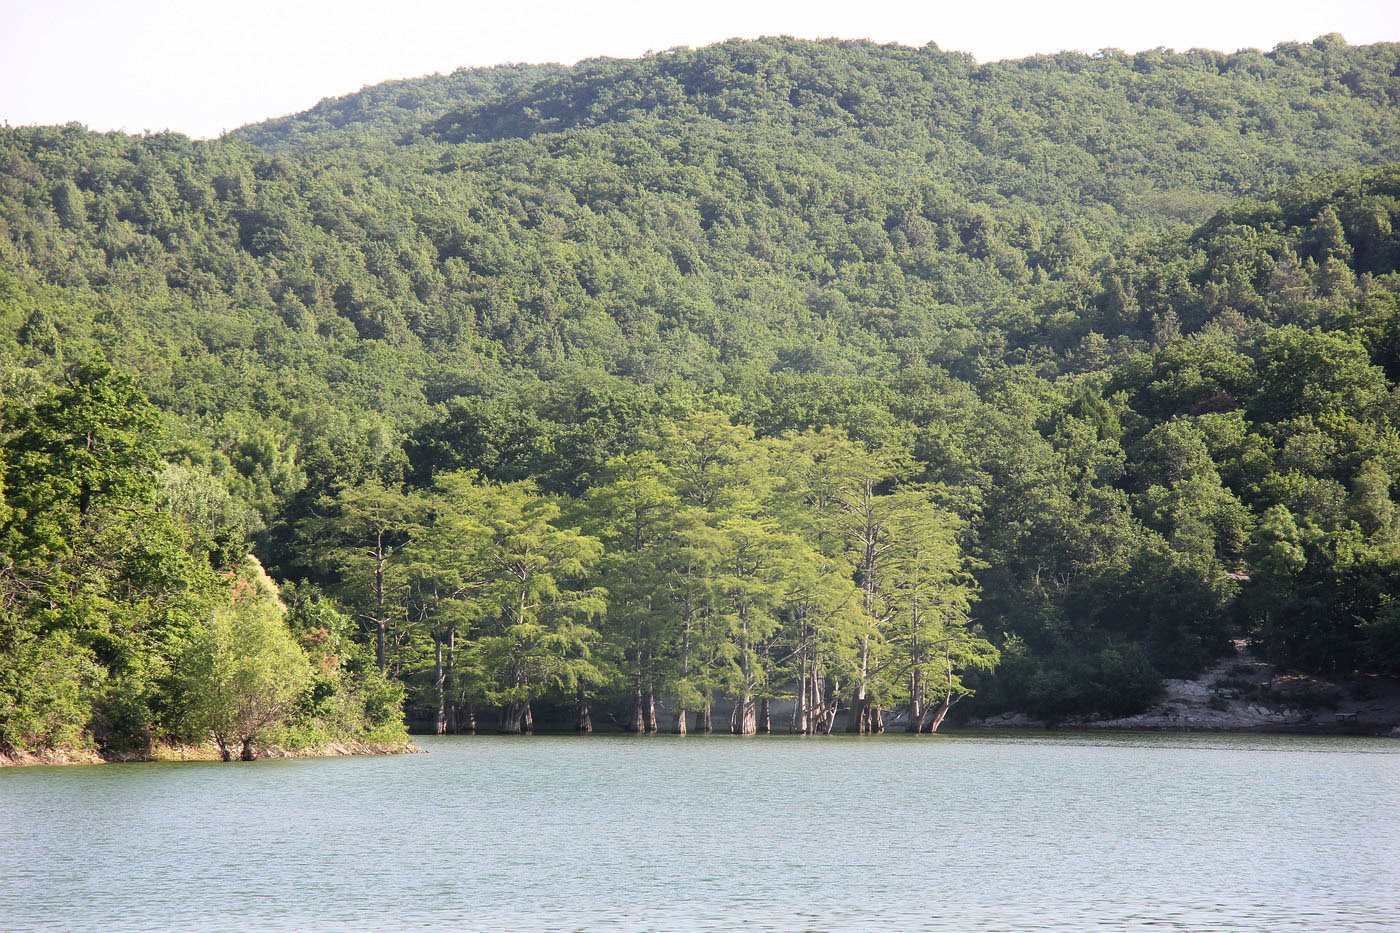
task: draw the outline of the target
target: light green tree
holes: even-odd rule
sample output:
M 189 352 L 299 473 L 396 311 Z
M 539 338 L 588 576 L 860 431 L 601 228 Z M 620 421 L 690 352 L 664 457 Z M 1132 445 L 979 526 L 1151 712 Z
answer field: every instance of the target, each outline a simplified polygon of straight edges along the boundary
M 215 610 L 193 634 L 177 669 L 185 709 L 186 727 L 192 734 L 213 737 L 225 761 L 232 759 L 236 748 L 244 761 L 254 759 L 254 745 L 272 729 L 285 723 L 312 677 L 311 664 L 285 625 L 286 612 L 272 583 L 251 557 L 237 582 L 232 602 Z
M 531 702 L 552 687 L 575 690 L 580 682 L 595 681 L 601 676 L 591 656 L 601 637 L 591 623 L 605 613 L 605 590 L 587 585 L 586 576 L 601 556 L 602 546 L 596 538 L 560 525 L 560 503 L 539 493 L 532 484 L 478 485 L 470 478 L 456 481 L 463 504 L 475 511 L 467 521 L 479 524 L 481 533 L 457 552 L 458 574 L 473 587 L 469 611 L 479 618 L 471 659 L 488 677 L 484 698 L 501 707 L 501 731 L 510 735 L 533 730 Z

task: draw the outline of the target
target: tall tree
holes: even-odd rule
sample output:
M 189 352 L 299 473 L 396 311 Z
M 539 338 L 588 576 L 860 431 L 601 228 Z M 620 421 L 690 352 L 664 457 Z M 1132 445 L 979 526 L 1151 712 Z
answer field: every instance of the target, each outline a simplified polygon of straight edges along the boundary
M 558 501 L 540 495 L 531 484 L 522 482 L 491 487 L 476 518 L 486 530 L 477 553 L 486 578 L 480 594 L 481 632 L 473 647 L 483 668 L 495 679 L 486 696 L 501 707 L 500 731 L 510 735 L 533 730 L 532 702 L 552 686 L 576 690 L 580 682 L 597 681 L 600 675 L 591 657 L 600 637 L 591 623 L 605 613 L 605 593 L 601 588 L 586 586 L 586 577 L 603 552 L 598 540 L 573 528 L 557 526 L 561 511 Z
M 389 668 L 388 646 L 391 623 L 403 613 L 404 588 L 408 582 L 403 572 L 403 550 L 417 532 L 422 503 L 417 496 L 373 478 L 362 485 L 343 487 L 318 501 L 318 513 L 302 521 L 301 536 L 308 549 L 339 575 L 338 588 L 373 635 L 376 661 L 382 674 Z

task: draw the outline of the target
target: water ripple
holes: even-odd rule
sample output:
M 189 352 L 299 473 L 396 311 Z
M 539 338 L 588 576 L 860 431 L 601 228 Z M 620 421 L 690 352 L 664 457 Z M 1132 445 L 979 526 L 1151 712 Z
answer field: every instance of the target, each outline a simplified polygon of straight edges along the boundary
M 853 739 L 605 737 L 423 739 L 431 755 L 396 758 L 15 769 L 0 772 L 0 928 L 9 930 L 376 929 L 751 931 L 1365 931 L 1397 929 L 1400 895 L 1400 743 L 1382 740 L 1247 736 L 982 735 Z

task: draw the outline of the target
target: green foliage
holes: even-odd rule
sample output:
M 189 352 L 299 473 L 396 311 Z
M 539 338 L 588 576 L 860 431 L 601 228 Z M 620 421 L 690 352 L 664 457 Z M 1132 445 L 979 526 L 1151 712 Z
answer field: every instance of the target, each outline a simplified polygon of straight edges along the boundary
M 838 691 L 875 728 L 878 710 L 976 695 L 959 710 L 1017 709 L 1053 718 L 1130 712 L 1151 701 L 1161 675 L 1189 676 L 1244 634 L 1276 662 L 1331 673 L 1395 670 L 1391 582 L 1400 562 L 1393 479 L 1400 474 L 1400 168 L 1400 47 L 1324 41 L 1237 52 L 1062 54 L 980 65 L 959 54 L 856 42 L 768 39 L 571 66 L 509 66 L 389 83 L 208 142 L 54 127 L 0 129 L 0 745 L 140 747 L 190 727 L 178 666 L 200 639 L 212 659 L 218 631 L 286 649 L 277 609 L 228 608 L 229 575 L 252 547 L 289 589 L 288 631 L 314 663 L 296 691 L 258 680 L 246 691 L 275 711 L 263 734 L 289 745 L 400 731 L 399 704 L 440 720 L 492 703 L 525 726 L 529 703 L 564 706 L 591 695 L 653 729 L 652 697 L 695 713 L 727 694 L 749 718 L 764 699 L 797 699 L 812 728 Z
M 241 747 L 243 758 L 251 757 L 253 743 L 262 739 L 270 729 L 287 722 L 296 701 L 310 683 L 312 672 L 309 660 L 288 631 L 283 618 L 285 611 L 270 580 L 257 568 L 240 581 L 245 592 L 237 592 L 230 605 L 218 608 L 193 632 L 178 665 L 178 688 L 184 702 L 185 728 L 193 736 L 213 735 L 226 761 Z

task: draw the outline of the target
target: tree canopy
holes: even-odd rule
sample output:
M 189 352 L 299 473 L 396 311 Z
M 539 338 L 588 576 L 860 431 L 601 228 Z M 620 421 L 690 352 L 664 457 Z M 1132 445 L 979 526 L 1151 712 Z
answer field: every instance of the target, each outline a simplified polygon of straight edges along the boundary
M 1400 474 L 1400 45 L 1353 46 L 1327 36 L 1266 51 L 1063 54 L 981 65 L 958 53 L 856 42 L 766 39 L 568 66 L 509 66 L 389 83 L 211 141 L 90 132 L 78 125 L 0 129 L 0 745 L 134 747 L 220 729 L 230 742 L 398 729 L 401 701 L 417 725 L 528 731 L 536 711 L 584 727 L 829 731 L 841 713 L 857 732 L 1013 709 L 1052 719 L 1141 710 L 1167 676 L 1190 676 L 1244 637 L 1276 664 L 1335 675 L 1398 671 L 1392 581 L 1400 560 L 1394 481 Z M 268 661 L 236 676 L 277 715 L 257 726 L 213 686 L 238 652 Z M 283 593 L 256 606 L 243 599 L 252 551 Z

